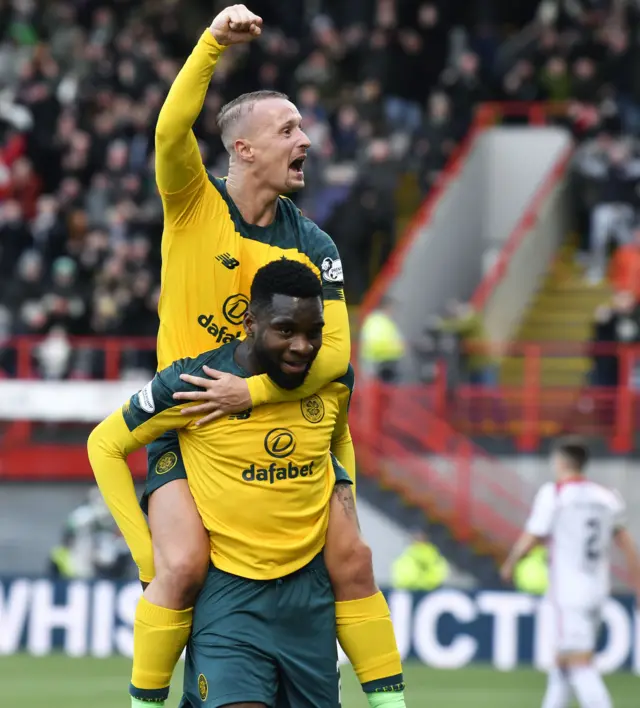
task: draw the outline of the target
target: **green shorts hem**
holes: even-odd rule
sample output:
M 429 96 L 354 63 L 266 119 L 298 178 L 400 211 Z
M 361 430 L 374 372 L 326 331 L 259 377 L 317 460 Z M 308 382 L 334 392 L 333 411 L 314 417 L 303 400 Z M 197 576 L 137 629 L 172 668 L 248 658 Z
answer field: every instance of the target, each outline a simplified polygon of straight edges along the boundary
M 152 493 L 167 483 L 180 479 L 188 479 L 180 448 L 177 431 L 169 431 L 146 446 L 147 454 L 147 474 L 144 492 L 140 501 L 140 505 L 144 513 L 148 513 L 148 500 Z
M 249 694 L 240 692 L 236 692 L 210 698 L 205 701 L 206 708 L 221 708 L 224 706 L 245 703 L 256 703 L 263 704 L 269 708 L 275 708 L 275 705 L 271 697 L 264 694 L 260 695 L 256 694 Z

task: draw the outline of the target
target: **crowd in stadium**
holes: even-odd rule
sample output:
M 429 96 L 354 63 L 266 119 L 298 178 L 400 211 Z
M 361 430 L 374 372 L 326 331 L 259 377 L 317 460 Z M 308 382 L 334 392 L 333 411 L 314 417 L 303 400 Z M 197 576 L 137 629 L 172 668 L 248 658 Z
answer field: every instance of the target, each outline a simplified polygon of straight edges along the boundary
M 476 103 L 489 99 L 570 101 L 568 120 L 577 138 L 591 140 L 591 151 L 576 164 L 576 174 L 599 183 L 591 202 L 580 206 L 595 225 L 584 247 L 600 257 L 600 230 L 631 221 L 637 202 L 634 144 L 619 139 L 640 131 L 639 43 L 635 37 L 636 15 L 629 9 L 625 30 L 603 3 L 581 2 L 542 4 L 536 17 L 522 16 L 506 31 L 497 3 L 474 3 L 465 27 L 448 3 L 393 0 L 348 3 L 320 2 L 321 14 L 305 15 L 303 2 L 293 2 L 287 19 L 276 4 L 261 0 L 255 9 L 265 15 L 265 35 L 251 47 L 228 55 L 218 68 L 197 128 L 205 164 L 214 174 L 226 173 L 226 158 L 214 120 L 222 103 L 249 89 L 270 88 L 287 92 L 297 103 L 314 147 L 306 167 L 307 188 L 297 201 L 335 240 L 343 258 L 351 303 L 358 300 L 370 282 L 369 264 L 362 257 L 374 232 L 381 236 L 383 258 L 395 241 L 396 187 L 401 173 L 413 172 L 424 196 L 470 125 Z M 166 92 L 196 38 L 177 21 L 180 3 L 83 0 L 40 3 L 35 0 L 0 1 L 0 334 L 109 335 L 153 335 L 156 330 L 162 213 L 153 178 L 153 135 L 155 120 Z M 592 218 L 602 204 L 618 206 L 599 211 L 600 220 Z

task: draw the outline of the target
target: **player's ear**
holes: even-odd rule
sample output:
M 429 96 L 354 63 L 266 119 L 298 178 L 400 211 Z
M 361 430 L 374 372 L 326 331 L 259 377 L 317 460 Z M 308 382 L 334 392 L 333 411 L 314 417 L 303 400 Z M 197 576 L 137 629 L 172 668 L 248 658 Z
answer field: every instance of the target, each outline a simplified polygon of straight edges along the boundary
M 254 316 L 250 309 L 244 314 L 243 327 L 247 337 L 252 337 L 254 332 L 255 326 L 256 321 Z
M 254 152 L 250 142 L 244 139 L 239 139 L 235 141 L 234 146 L 235 152 L 239 159 L 249 162 L 254 162 Z

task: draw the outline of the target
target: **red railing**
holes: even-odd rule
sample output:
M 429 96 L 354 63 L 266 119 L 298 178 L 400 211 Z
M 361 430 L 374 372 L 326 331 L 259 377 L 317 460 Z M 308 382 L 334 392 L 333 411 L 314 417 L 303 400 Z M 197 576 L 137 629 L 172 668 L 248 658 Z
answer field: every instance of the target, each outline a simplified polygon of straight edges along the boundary
M 504 432 L 510 430 L 500 418 L 501 414 L 495 402 L 508 406 L 509 425 L 518 424 L 517 434 L 526 447 L 530 447 L 532 435 L 537 440 L 544 432 L 544 422 L 554 417 L 557 422 L 562 419 L 552 409 L 562 410 L 577 397 L 591 396 L 595 401 L 601 401 L 616 422 L 593 422 L 593 432 L 607 434 L 615 431 L 622 438 L 629 436 L 635 428 L 634 403 L 640 392 L 633 388 L 632 374 L 640 365 L 640 344 L 625 345 L 583 342 L 518 342 L 500 346 L 476 344 L 467 348 L 466 354 L 490 354 L 498 358 L 497 370 L 501 372 L 501 385 L 490 386 L 467 383 L 468 377 L 462 372 L 453 392 L 450 388 L 453 365 L 443 357 L 439 360 L 436 377 L 431 384 L 415 387 L 422 399 L 430 401 L 429 410 L 454 422 L 458 416 L 474 432 Z M 90 377 L 96 380 L 118 380 L 123 372 L 123 356 L 139 353 L 154 354 L 156 341 L 152 338 L 86 338 L 71 339 L 74 353 L 90 349 L 103 366 Z M 40 379 L 35 361 L 37 349 L 43 338 L 17 337 L 0 346 L 1 378 Z M 582 376 L 567 383 L 548 381 L 548 372 L 554 363 L 577 358 Z M 608 386 L 590 380 L 588 372 L 596 358 L 607 359 L 617 369 L 617 380 Z M 472 407 L 482 419 L 477 425 L 473 422 Z
M 72 440 L 85 440 L 91 426 L 76 426 L 68 424 L 50 424 L 40 425 L 32 421 L 17 420 L 4 422 L 0 427 L 0 480 L 71 479 L 92 479 L 92 473 L 87 459 L 86 446 Z M 155 365 L 156 338 L 150 337 L 125 337 L 70 337 L 71 353 L 69 360 L 69 379 L 119 380 L 126 365 L 125 355 L 148 355 L 150 369 Z M 22 336 L 0 341 L 0 379 L 16 379 L 31 381 L 43 378 L 38 355 L 40 345 L 46 342 L 46 337 Z M 136 479 L 144 479 L 146 472 L 146 457 L 143 449 L 133 454 L 130 459 L 130 465 Z M 81 364 L 80 359 L 89 352 L 92 356 L 92 363 L 87 367 L 86 356 Z M 39 441 L 40 428 L 44 429 L 46 441 Z
M 350 416 L 360 470 L 425 507 L 434 518 L 441 517 L 451 528 L 456 538 L 463 542 L 473 538 L 490 543 L 500 552 L 514 539 L 524 519 L 535 489 L 518 475 L 471 440 L 470 434 L 513 437 L 522 450 L 535 449 L 544 437 L 566 432 L 580 432 L 609 438 L 613 449 L 621 453 L 632 449 L 634 435 L 640 427 L 640 392 L 633 388 L 632 373 L 640 359 L 640 345 L 620 345 L 568 343 L 518 343 L 496 352 L 482 351 L 478 345 L 467 353 L 499 354 L 506 361 L 521 358 L 521 381 L 491 387 L 462 382 L 451 388 L 452 366 L 443 358 L 438 361 L 432 383 L 392 386 L 359 376 Z M 69 425 L 58 426 L 59 436 L 54 442 L 35 443 L 29 434 L 29 427 L 37 424 L 18 422 L 0 427 L 0 479 L 25 480 L 62 479 L 92 479 L 84 443 L 89 426 L 82 427 L 74 445 L 59 442 Z M 561 357 L 605 357 L 616 363 L 619 386 L 590 386 L 585 373 L 585 385 L 546 385 L 544 378 L 547 362 Z M 87 347 L 111 359 L 109 377 L 117 379 L 124 352 L 154 350 L 154 339 L 110 339 L 88 338 L 74 340 L 74 347 Z M 35 377 L 31 361 L 39 338 L 13 339 L 13 352 L 20 352 L 20 378 Z M 141 481 L 146 473 L 145 451 L 138 451 L 129 460 L 134 476 Z
M 104 380 L 117 380 L 121 376 L 123 355 L 128 352 L 147 353 L 154 354 L 156 347 L 156 337 L 111 337 L 87 336 L 85 337 L 72 337 L 67 340 L 71 348 L 70 365 L 70 375 L 74 378 L 94 378 Z M 39 372 L 38 353 L 39 347 L 48 340 L 44 336 L 19 336 L 0 341 L 0 378 L 13 378 L 29 380 L 43 378 Z M 94 353 L 100 360 L 95 362 L 95 374 L 74 363 L 82 353 Z
M 390 386 L 370 378 L 360 382 L 354 397 L 350 419 L 352 432 L 356 446 L 360 473 L 373 476 L 384 486 L 399 490 L 405 498 L 428 509 L 431 517 L 440 519 L 448 525 L 457 540 L 467 542 L 480 530 L 485 539 L 500 547 L 512 542 L 526 516 L 527 506 L 534 492 L 515 473 L 487 454 L 433 412 L 438 396 L 437 386 Z
M 450 425 L 459 433 L 472 437 L 511 438 L 520 451 L 536 451 L 543 439 L 569 433 L 576 433 L 605 439 L 614 453 L 628 453 L 634 449 L 634 436 L 640 429 L 640 382 L 640 344 L 629 345 L 561 342 L 523 342 L 503 346 L 498 353 L 494 347 L 475 345 L 466 354 L 486 354 L 493 348 L 493 354 L 500 357 L 490 372 L 497 380 L 490 385 L 469 382 L 471 377 L 465 366 L 443 357 L 438 362 L 435 376 L 431 383 L 409 388 L 411 398 L 422 401 L 423 407 L 432 416 Z M 383 428 L 381 421 L 371 422 L 373 416 L 387 414 L 378 404 L 376 396 L 370 392 L 370 400 L 359 409 L 367 422 L 357 421 L 369 430 Z M 564 364 L 567 360 L 578 374 L 563 375 Z M 433 417 L 429 417 L 429 425 L 433 425 Z

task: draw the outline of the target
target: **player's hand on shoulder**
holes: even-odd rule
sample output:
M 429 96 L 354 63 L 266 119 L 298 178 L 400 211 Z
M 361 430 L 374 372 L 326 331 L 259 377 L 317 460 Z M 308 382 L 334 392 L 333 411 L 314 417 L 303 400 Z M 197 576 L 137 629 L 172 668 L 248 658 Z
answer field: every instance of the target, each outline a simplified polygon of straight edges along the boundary
M 183 415 L 195 416 L 204 415 L 204 417 L 196 421 L 196 425 L 202 425 L 216 420 L 226 415 L 243 411 L 250 407 L 252 403 L 248 385 L 246 379 L 239 377 L 204 366 L 203 371 L 207 378 L 184 374 L 179 375 L 181 380 L 198 387 L 203 390 L 178 392 L 172 394 L 175 400 L 200 403 L 198 405 L 190 406 L 182 410 Z
M 250 42 L 261 34 L 262 29 L 262 18 L 252 12 L 244 5 L 233 5 L 226 8 L 216 16 L 210 27 L 210 32 L 218 43 L 225 46 Z

